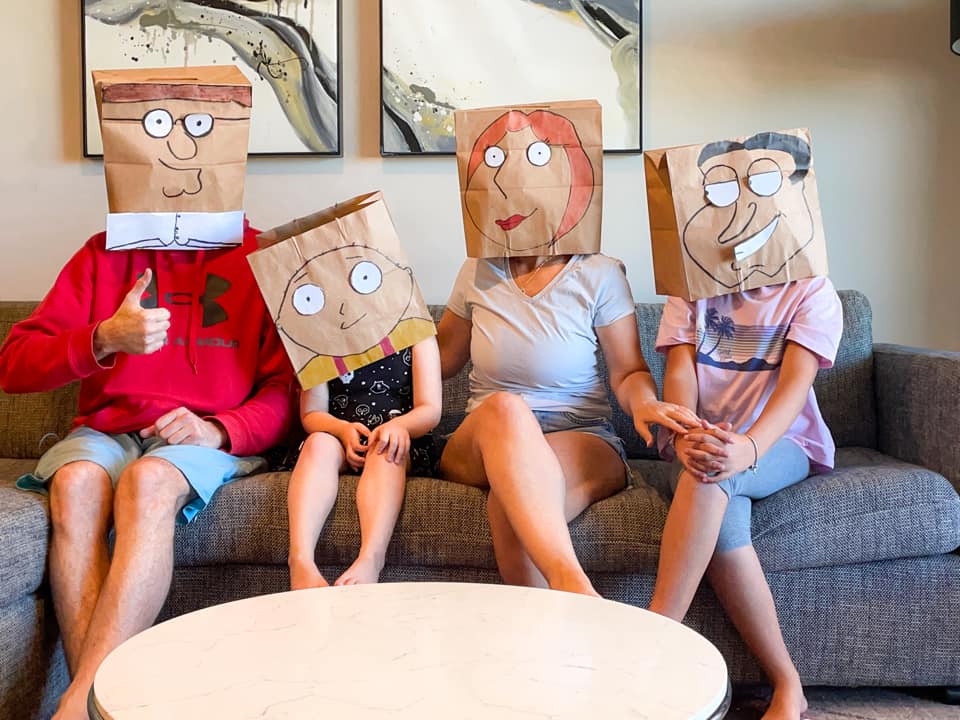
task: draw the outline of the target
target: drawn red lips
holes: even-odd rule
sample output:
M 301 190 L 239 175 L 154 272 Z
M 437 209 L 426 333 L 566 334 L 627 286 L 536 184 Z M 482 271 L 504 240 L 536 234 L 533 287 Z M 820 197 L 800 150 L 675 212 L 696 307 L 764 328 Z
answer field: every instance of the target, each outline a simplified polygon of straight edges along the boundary
M 514 229 L 530 216 L 515 214 L 505 219 L 495 221 L 498 226 L 504 231 L 509 231 Z

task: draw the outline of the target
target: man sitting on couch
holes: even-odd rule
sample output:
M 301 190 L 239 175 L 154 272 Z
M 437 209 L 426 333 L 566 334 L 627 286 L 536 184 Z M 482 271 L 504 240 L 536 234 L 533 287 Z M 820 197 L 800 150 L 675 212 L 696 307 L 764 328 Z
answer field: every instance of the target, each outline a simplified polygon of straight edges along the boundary
M 35 472 L 17 481 L 25 489 L 49 489 L 52 525 L 49 561 L 50 583 L 72 681 L 61 701 L 56 718 L 85 719 L 87 695 L 100 662 L 117 645 L 154 622 L 172 582 L 174 522 L 190 522 L 223 483 L 262 468 L 265 461 L 255 456 L 282 438 L 290 418 L 292 374 L 245 257 L 258 243 L 241 210 L 252 88 L 236 67 L 94 73 L 104 146 L 105 170 L 110 206 L 106 232 L 93 236 L 70 261 L 33 315 L 14 327 L 0 351 L 0 384 L 6 392 L 40 392 L 80 380 L 79 408 L 72 432 L 41 457 Z M 116 532 L 113 560 L 108 557 L 107 535 L 112 519 Z

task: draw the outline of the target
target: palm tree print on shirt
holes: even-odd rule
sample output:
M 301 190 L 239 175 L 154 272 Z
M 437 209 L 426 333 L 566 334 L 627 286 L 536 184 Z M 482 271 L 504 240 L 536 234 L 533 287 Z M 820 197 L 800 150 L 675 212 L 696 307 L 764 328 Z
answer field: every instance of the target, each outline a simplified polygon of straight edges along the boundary
M 736 334 L 736 325 L 732 318 L 728 316 L 720 316 L 716 310 L 712 308 L 706 312 L 705 321 L 705 329 L 697 349 L 697 353 L 709 356 L 716 352 L 723 341 L 733 339 Z M 712 348 L 705 352 L 701 350 L 712 332 L 716 336 L 716 340 Z

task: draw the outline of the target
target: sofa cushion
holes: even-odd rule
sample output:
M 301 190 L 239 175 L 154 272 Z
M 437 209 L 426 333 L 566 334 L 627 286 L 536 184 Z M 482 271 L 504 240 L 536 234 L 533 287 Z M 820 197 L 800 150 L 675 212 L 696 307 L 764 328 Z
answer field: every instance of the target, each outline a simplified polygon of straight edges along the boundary
M 831 473 L 812 477 L 753 505 L 752 528 L 755 547 L 766 571 L 774 571 L 859 563 L 948 553 L 960 546 L 960 497 L 942 476 L 918 466 L 904 463 L 871 449 L 846 448 L 838 451 L 836 469 Z M 671 466 L 665 462 L 632 461 L 636 477 L 667 499 L 670 495 Z
M 49 529 L 47 505 L 45 496 L 20 490 L 13 485 L 17 477 L 34 469 L 36 460 L 0 459 L 0 544 L 4 549 L 0 556 L 0 607 L 14 600 L 37 590 L 44 577 Z
M 65 436 L 76 413 L 79 383 L 72 383 L 67 386 L 51 392 L 9 395 L 0 391 L 0 427 L 4 428 L 0 435 L 0 458 L 37 458 L 59 438 Z M 0 302 L 0 342 L 5 339 L 13 324 L 29 316 L 38 303 L 32 302 Z
M 286 509 L 287 473 L 268 473 L 245 478 L 225 486 L 192 524 L 176 529 L 176 564 L 192 566 L 222 564 L 286 564 L 288 547 L 288 525 Z M 402 510 L 389 548 L 387 562 L 394 565 L 450 566 L 496 569 L 486 516 L 486 494 L 478 489 L 435 479 L 409 478 Z M 666 513 L 665 501 L 652 489 L 642 485 L 595 504 L 571 524 L 571 533 L 586 570 L 606 573 L 655 569 L 660 535 Z M 356 476 L 342 476 L 338 498 L 317 544 L 318 564 L 346 566 L 355 558 L 360 542 L 356 505 Z

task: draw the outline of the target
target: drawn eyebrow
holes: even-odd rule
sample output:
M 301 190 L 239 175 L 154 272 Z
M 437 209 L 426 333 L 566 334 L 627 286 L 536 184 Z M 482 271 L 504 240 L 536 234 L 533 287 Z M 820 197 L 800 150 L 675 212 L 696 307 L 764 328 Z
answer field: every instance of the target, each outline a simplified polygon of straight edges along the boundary
M 355 259 L 362 259 L 365 257 L 363 256 L 348 256 L 344 259 L 350 260 Z

